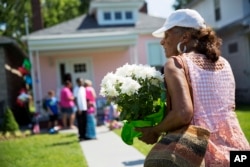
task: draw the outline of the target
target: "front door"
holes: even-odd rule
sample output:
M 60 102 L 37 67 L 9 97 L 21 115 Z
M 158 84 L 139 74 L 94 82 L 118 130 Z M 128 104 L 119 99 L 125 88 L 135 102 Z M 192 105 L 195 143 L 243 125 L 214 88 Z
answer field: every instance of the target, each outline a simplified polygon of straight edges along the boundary
M 73 85 L 74 87 L 76 84 L 76 80 L 79 76 L 80 77 L 84 79 L 87 79 L 92 80 L 92 64 L 90 60 L 91 59 L 84 58 L 82 59 L 72 59 L 59 61 L 58 65 L 60 80 L 58 83 L 59 84 L 58 86 L 62 85 L 66 74 L 67 75 L 69 74 L 70 77 Z

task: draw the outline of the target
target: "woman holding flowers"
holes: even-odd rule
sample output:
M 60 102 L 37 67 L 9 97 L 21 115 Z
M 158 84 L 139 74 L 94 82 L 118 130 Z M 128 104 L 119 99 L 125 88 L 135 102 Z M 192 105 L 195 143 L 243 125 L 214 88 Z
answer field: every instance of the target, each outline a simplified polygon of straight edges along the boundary
M 136 128 L 137 131 L 142 133 L 139 139 L 148 144 L 156 144 L 152 149 L 145 161 L 145 167 L 182 166 L 202 166 L 204 162 L 200 164 L 196 164 L 195 159 L 189 158 L 193 152 L 180 152 L 177 154 L 173 154 L 174 160 L 166 158 L 168 154 L 172 153 L 163 150 L 169 150 L 169 147 L 173 147 L 172 150 L 187 147 L 191 150 L 194 143 L 180 143 L 173 145 L 181 138 L 177 138 L 172 141 L 166 139 L 164 134 L 159 141 L 159 137 L 164 133 L 169 133 L 190 125 L 195 125 L 200 126 L 210 131 L 210 135 L 207 148 L 205 152 L 205 167 L 229 167 L 229 152 L 233 150 L 250 150 L 249 144 L 242 131 L 234 111 L 235 107 L 235 83 L 233 74 L 230 65 L 227 60 L 220 55 L 220 47 L 222 43 L 213 30 L 205 24 L 204 20 L 196 10 L 182 9 L 173 12 L 168 18 L 162 28 L 161 28 L 152 33 L 155 37 L 162 38 L 161 44 L 165 50 L 165 53 L 168 60 L 164 68 L 165 81 L 167 85 L 167 104 L 168 112 L 163 121 L 155 126 Z M 189 75 L 184 75 L 186 71 Z

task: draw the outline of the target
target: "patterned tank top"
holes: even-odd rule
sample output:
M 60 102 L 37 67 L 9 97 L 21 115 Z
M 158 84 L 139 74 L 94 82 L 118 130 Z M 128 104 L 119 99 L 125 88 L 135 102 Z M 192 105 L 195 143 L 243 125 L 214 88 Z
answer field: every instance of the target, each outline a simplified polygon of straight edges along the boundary
M 236 150 L 250 150 L 249 144 L 243 133 L 238 121 L 237 117 L 234 111 L 235 109 L 235 82 L 233 74 L 230 65 L 226 59 L 222 57 L 215 63 L 213 63 L 209 60 L 204 55 L 191 52 L 191 53 L 184 54 L 187 64 L 189 72 L 191 84 L 193 92 L 194 114 L 192 123 L 209 129 L 211 133 L 208 148 L 205 159 L 206 167 L 225 167 L 229 166 L 229 151 Z

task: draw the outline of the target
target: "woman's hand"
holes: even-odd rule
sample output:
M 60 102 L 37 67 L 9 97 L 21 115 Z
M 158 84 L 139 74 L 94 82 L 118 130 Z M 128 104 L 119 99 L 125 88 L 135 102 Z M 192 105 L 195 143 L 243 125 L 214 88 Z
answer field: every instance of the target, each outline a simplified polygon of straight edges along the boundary
M 142 133 L 141 137 L 138 137 L 138 139 L 146 143 L 147 144 L 153 144 L 157 142 L 159 137 L 162 134 L 155 132 L 154 127 L 144 127 L 140 128 L 138 127 L 134 129 L 136 130 L 135 131 L 141 132 Z

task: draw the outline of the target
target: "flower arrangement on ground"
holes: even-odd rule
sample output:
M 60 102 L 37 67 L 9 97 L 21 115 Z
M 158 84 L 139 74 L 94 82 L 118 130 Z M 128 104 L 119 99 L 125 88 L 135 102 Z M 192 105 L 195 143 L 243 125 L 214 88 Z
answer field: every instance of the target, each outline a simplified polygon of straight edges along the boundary
M 124 123 L 121 136 L 124 142 L 130 145 L 133 144 L 133 138 L 140 136 L 140 133 L 133 131 L 134 127 L 153 126 L 160 122 L 163 118 L 165 105 L 165 100 L 164 96 L 165 92 L 163 75 L 153 67 L 148 66 L 146 65 L 126 64 L 121 67 L 117 68 L 115 72 L 111 72 L 106 75 L 103 79 L 101 85 L 101 89 L 100 94 L 105 97 L 106 97 L 108 101 L 112 101 L 118 105 L 118 111 L 120 111 L 120 118 Z

